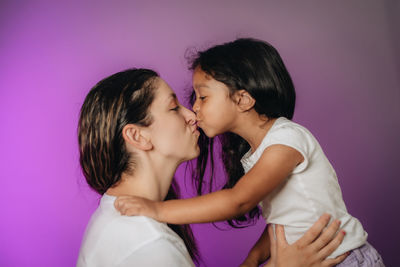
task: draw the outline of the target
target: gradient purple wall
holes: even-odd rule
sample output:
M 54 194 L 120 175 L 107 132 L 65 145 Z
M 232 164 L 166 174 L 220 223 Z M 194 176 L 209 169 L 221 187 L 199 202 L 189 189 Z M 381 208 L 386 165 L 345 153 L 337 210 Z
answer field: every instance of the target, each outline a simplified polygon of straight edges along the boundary
M 181 100 L 191 79 L 183 54 L 190 47 L 203 48 L 239 37 L 255 37 L 269 41 L 280 51 L 297 87 L 298 101 L 295 119 L 310 129 L 320 141 L 337 172 L 349 211 L 362 222 L 369 234 L 369 240 L 382 254 L 388 267 L 400 265 L 398 257 L 399 221 L 399 196 L 400 182 L 396 173 L 399 163 L 400 109 L 399 2 L 366 0 L 340 1 L 181 1 L 115 1 L 111 3 L 74 1 L 0 1 L 0 177 L 3 188 L 0 198 L 0 266 L 74 266 L 82 236 L 90 216 L 97 204 L 98 197 L 87 188 L 79 170 L 76 136 L 76 128 L 79 109 L 88 90 L 99 80 L 107 75 L 132 66 L 154 68 L 177 92 Z M 260 221 L 257 226 L 243 230 L 220 231 L 209 225 L 195 225 L 194 229 L 201 248 L 205 266 L 237 266 L 265 226 Z M 177 176 L 183 185 L 183 168 L 179 168 Z M 186 190 L 191 191 L 191 184 L 187 182 Z

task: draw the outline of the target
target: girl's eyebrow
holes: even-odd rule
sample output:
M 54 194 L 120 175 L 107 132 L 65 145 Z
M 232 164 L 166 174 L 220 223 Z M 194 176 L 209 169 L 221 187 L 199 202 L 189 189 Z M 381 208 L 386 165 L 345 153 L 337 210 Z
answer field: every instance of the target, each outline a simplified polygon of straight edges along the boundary
M 203 87 L 209 88 L 210 87 L 203 83 L 199 83 L 201 84 L 196 84 L 195 83 L 194 88 L 198 88 Z

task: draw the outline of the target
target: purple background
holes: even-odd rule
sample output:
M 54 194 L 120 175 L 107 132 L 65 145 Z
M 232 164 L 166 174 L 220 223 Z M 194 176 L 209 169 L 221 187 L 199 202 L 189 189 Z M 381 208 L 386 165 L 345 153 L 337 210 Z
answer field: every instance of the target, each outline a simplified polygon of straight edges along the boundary
M 0 2 L 0 179 L 3 190 L 0 196 L 0 266 L 71 266 L 75 264 L 84 230 L 91 214 L 97 205 L 98 197 L 88 189 L 79 169 L 76 130 L 79 109 L 88 90 L 103 77 L 132 66 L 154 68 L 175 90 L 182 101 L 191 78 L 184 56 L 186 50 L 192 46 L 201 49 L 239 37 L 255 37 L 269 41 L 279 50 L 292 76 L 297 89 L 298 99 L 295 120 L 309 128 L 320 142 L 336 170 L 349 211 L 362 222 L 369 234 L 369 240 L 382 254 L 387 266 L 398 266 L 399 210 L 399 196 L 400 182 L 398 178 L 400 123 L 400 57 L 399 20 L 400 6 L 398 1 L 353 0 L 333 1 L 134 1 L 91 2 L 73 1 L 4 1 Z M 255 227 L 242 230 L 219 231 L 211 225 L 195 225 L 194 230 L 199 242 L 205 266 L 238 266 L 264 227 L 264 223 L 260 221 Z M 190 177 L 186 177 L 187 196 L 191 194 Z M 182 165 L 176 176 L 183 183 L 183 169 Z

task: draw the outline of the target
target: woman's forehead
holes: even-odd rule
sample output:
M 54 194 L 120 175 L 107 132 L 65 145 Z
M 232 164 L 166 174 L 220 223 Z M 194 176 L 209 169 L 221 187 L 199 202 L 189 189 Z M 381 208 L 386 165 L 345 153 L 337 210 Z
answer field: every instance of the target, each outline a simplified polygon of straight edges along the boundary
M 169 104 L 172 100 L 176 100 L 177 98 L 175 93 L 172 89 L 163 79 L 159 78 L 157 82 L 155 96 L 155 101 L 156 101 L 160 103 Z

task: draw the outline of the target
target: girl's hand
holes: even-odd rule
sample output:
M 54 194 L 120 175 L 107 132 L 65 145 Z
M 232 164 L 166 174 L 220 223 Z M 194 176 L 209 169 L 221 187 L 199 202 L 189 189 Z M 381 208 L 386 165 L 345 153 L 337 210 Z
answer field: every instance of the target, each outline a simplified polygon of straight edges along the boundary
M 134 196 L 118 196 L 114 203 L 115 208 L 123 215 L 130 216 L 136 215 L 140 215 L 152 218 L 157 220 L 158 216 L 158 202 L 143 198 Z
M 336 234 L 340 226 L 340 222 L 337 220 L 333 221 L 324 231 L 325 226 L 328 224 L 330 217 L 328 214 L 324 214 L 319 219 L 300 239 L 290 246 L 286 240 L 283 226 L 277 224 L 275 229 L 276 239 L 274 237 L 274 231 L 271 225 L 268 226 L 269 235 L 271 243 L 271 258 L 269 261 L 267 266 L 283 267 L 288 266 L 294 267 L 298 266 L 304 267 L 308 266 L 313 267 L 324 267 L 333 266 L 341 262 L 347 257 L 348 253 L 343 254 L 333 259 L 326 259 L 341 243 L 344 237 L 345 232 L 341 230 Z

